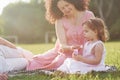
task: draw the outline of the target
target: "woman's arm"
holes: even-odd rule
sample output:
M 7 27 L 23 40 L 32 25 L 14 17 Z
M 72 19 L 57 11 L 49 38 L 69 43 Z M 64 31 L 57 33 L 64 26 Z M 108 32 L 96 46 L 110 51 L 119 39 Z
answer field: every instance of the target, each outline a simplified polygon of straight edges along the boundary
M 64 49 L 70 49 L 71 47 L 67 45 L 67 39 L 66 41 L 65 31 L 61 20 L 57 20 L 55 24 L 55 26 L 57 38 L 59 41 L 61 45 L 61 48 Z
M 3 45 L 8 46 L 8 47 L 16 49 L 16 46 L 10 42 L 6 40 L 1 37 L 0 38 L 0 44 Z
M 91 11 L 89 11 L 88 19 L 89 17 L 88 21 L 90 19 L 94 19 L 95 17 L 94 13 Z
M 92 59 L 83 57 L 80 55 L 73 55 L 75 54 L 72 55 L 74 59 L 85 63 L 95 65 L 99 64 L 102 58 L 103 53 L 102 55 L 103 51 L 103 45 L 101 44 L 97 44 L 93 49 L 94 54 L 94 58 Z

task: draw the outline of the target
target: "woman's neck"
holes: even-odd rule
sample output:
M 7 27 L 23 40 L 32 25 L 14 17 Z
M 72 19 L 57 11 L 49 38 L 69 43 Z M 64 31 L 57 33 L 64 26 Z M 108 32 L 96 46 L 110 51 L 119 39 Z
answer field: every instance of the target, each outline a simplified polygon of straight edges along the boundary
M 75 11 L 77 12 L 74 12 L 74 14 L 70 16 L 67 17 L 67 18 L 71 24 L 75 25 L 75 26 L 79 25 L 84 13 L 84 11 L 79 12 L 81 11 Z
M 66 18 L 69 19 L 73 19 L 77 18 L 77 17 L 80 12 L 78 11 L 74 11 L 71 15 L 67 15 Z

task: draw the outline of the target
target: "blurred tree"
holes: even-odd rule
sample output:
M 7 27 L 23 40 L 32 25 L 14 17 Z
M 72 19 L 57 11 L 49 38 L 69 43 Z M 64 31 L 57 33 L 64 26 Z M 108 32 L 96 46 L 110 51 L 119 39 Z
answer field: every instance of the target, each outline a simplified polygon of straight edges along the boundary
M 38 4 L 42 2 L 44 0 L 30 0 L 30 3 L 34 4 Z
M 120 40 L 120 19 L 118 19 L 115 24 L 112 25 L 110 31 L 111 39 L 113 39 Z
M 120 24 L 117 24 L 118 21 L 119 23 L 120 15 L 119 17 L 120 11 L 120 4 L 119 6 L 120 0 L 91 0 L 90 7 L 90 9 L 94 12 L 96 16 L 102 18 L 105 22 L 110 32 L 111 35 L 112 33 L 111 37 L 113 40 L 113 38 L 116 39 L 118 39 L 112 36 L 114 35 L 114 36 L 117 35 L 118 35 L 118 33 L 117 34 L 115 33 L 115 35 L 114 34 L 114 33 L 112 32 L 116 32 L 116 28 L 117 30 L 118 28 L 117 32 L 118 32 L 120 32 L 120 29 L 117 27 L 120 26 Z M 112 29 L 114 30 L 111 30 Z
M 4 8 L 2 15 L 3 21 L 6 23 L 3 26 L 5 35 L 14 35 L 18 36 L 20 42 L 28 43 L 39 42 L 45 42 L 45 34 L 48 32 L 53 31 L 55 32 L 53 25 L 52 25 L 46 21 L 45 16 L 44 0 L 31 0 L 31 2 L 29 3 L 24 3 L 20 1 L 19 3 L 11 4 Z M 117 32 L 120 32 L 119 28 L 117 28 L 115 28 L 120 26 L 120 24 L 118 24 L 120 17 L 119 15 L 120 11 L 120 4 L 119 6 L 120 0 L 91 0 L 90 7 L 90 8 L 94 13 L 97 17 L 100 17 L 104 19 L 109 29 L 113 35 L 112 36 L 119 35 L 117 34 L 119 33 L 115 33 L 115 35 L 114 34 L 115 30 L 117 29 Z M 115 39 L 117 38 L 115 37 L 111 37 Z
M 35 4 L 29 3 L 31 4 L 25 3 L 20 2 L 16 4 L 11 4 L 6 7 L 3 12 L 2 17 L 3 17 L 5 22 L 7 23 L 4 25 L 6 34 L 9 35 L 17 35 L 19 39 L 19 41 L 26 43 L 40 42 L 44 42 L 45 32 L 50 31 L 48 30 L 52 30 L 55 28 L 53 27 L 49 27 L 47 26 L 51 26 L 53 25 L 48 25 L 50 24 L 46 21 L 45 16 L 45 12 L 44 3 Z
M 110 16 L 114 14 L 112 12 L 114 11 L 115 1 L 113 0 L 92 0 L 91 4 L 92 2 L 92 10 L 94 6 L 96 9 L 95 9 L 97 12 L 97 16 L 98 16 L 104 20 L 108 25 L 111 25 L 108 20 L 110 20 Z
M 105 19 L 107 19 L 109 17 L 112 10 L 112 7 L 115 6 L 113 5 L 114 0 L 95 0 L 95 3 L 97 5 L 96 7 L 97 7 L 99 14 L 101 18 L 104 19 L 105 22 Z M 106 11 L 106 12 L 103 12 L 103 11 Z M 107 9 L 105 9 L 106 7 Z M 105 9 L 105 10 L 104 9 Z
M 4 33 L 4 29 L 3 28 L 4 22 L 1 17 L 0 15 L 0 35 L 3 35 Z

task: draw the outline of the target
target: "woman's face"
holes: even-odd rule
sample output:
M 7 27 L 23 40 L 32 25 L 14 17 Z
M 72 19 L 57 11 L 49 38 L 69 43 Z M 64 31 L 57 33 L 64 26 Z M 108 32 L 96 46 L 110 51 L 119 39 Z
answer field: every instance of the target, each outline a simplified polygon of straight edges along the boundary
M 74 6 L 75 5 L 71 5 L 73 4 L 67 2 L 63 0 L 59 0 L 57 4 L 57 6 L 61 11 L 64 15 L 65 16 L 69 16 L 73 15 L 76 9 Z

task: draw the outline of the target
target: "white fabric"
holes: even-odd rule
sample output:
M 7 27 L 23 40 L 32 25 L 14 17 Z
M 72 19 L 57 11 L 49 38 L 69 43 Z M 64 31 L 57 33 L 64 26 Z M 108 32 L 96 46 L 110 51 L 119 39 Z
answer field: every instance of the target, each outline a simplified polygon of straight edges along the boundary
M 12 59 L 8 58 L 10 59 L 5 59 L 7 66 L 7 71 L 20 70 L 25 69 L 25 68 L 27 65 L 28 61 L 24 58 L 14 58 Z
M 1 56 L 1 51 L 0 54 L 0 73 L 6 72 L 7 70 L 7 65 L 5 60 L 3 56 Z
M 64 62 L 57 70 L 63 71 L 64 72 L 73 74 L 78 72 L 82 74 L 84 74 L 93 70 L 96 71 L 104 71 L 108 69 L 107 67 L 106 69 L 104 62 L 105 55 L 106 51 L 105 53 L 105 48 L 104 48 L 103 52 L 102 55 L 103 53 L 101 61 L 98 65 L 92 65 L 88 64 L 78 61 L 75 60 L 71 58 L 67 58 Z M 104 46 L 102 42 L 100 41 L 98 41 L 92 44 L 87 45 L 89 44 L 87 43 L 85 44 L 83 52 L 83 56 L 86 58 L 94 58 L 94 56 L 91 52 L 91 51 L 95 45 L 99 44 L 99 43 L 103 45 Z
M 0 45 L 0 73 L 8 72 L 14 70 L 19 70 L 23 69 L 27 66 L 28 62 L 28 59 L 30 59 L 34 56 L 33 55 L 30 51 L 25 50 L 21 48 L 17 48 L 17 49 L 10 48 L 6 46 L 2 45 Z
M 10 48 L 6 46 L 2 45 L 0 45 L 0 52 L 3 54 L 4 58 L 18 58 L 22 57 L 22 54 L 16 49 Z

